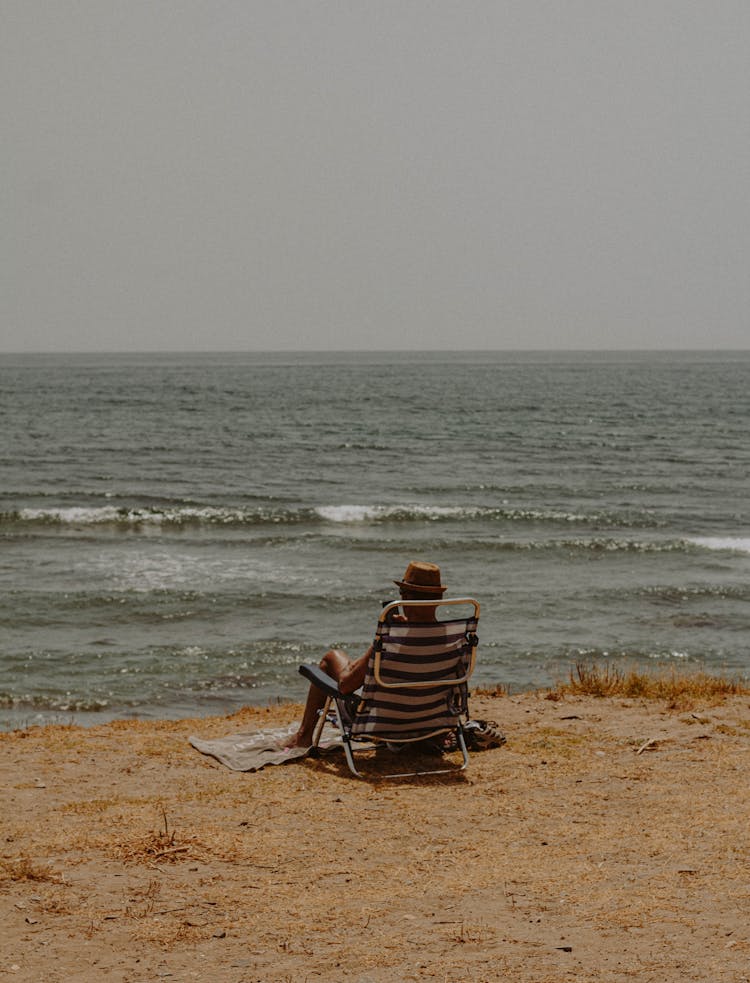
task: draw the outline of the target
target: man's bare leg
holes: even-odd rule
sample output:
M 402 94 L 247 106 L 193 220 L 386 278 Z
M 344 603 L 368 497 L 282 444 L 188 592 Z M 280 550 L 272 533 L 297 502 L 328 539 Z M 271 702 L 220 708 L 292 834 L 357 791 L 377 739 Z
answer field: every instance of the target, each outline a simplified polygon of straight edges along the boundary
M 299 729 L 290 742 L 289 747 L 308 747 L 312 745 L 315 727 L 318 720 L 318 714 L 325 704 L 326 700 L 326 694 L 312 684 L 309 689 L 301 723 Z M 351 661 L 342 650 L 332 649 L 327 652 L 319 664 L 321 669 L 338 682 L 343 671 L 350 665 Z

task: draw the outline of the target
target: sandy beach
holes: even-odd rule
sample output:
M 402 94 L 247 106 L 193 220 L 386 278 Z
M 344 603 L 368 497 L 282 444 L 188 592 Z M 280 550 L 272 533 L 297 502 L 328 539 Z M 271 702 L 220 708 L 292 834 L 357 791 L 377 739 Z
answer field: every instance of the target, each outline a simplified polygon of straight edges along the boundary
M 479 696 L 472 701 L 473 715 L 498 720 L 509 738 L 504 748 L 475 753 L 464 775 L 385 782 L 377 777 L 362 782 L 349 776 L 341 753 L 250 773 L 233 773 L 189 746 L 188 735 L 213 737 L 288 723 L 300 710 L 293 706 L 248 709 L 229 717 L 171 722 L 117 722 L 88 729 L 58 726 L 1 734 L 2 836 L 0 891 L 3 915 L 0 978 L 50 983 L 73 980 L 358 981 L 436 980 L 443 981 L 739 981 L 750 979 L 750 847 L 748 843 L 750 698 L 736 695 L 714 705 L 668 706 L 664 701 L 568 696 L 553 699 L 534 693 L 520 696 Z

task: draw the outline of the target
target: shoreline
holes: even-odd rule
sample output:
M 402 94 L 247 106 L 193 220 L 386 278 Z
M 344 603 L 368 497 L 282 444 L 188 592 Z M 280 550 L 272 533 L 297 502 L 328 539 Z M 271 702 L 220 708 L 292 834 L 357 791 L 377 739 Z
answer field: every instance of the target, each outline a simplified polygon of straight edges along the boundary
M 472 715 L 497 720 L 509 739 L 504 748 L 474 753 L 464 775 L 392 781 L 354 779 L 338 753 L 250 773 L 234 773 L 189 747 L 189 734 L 213 737 L 290 723 L 300 712 L 298 704 L 246 709 L 228 716 L 169 721 L 117 721 L 90 727 L 54 725 L 0 734 L 3 836 L 0 852 L 0 892 L 7 915 L 0 969 L 11 979 L 147 981 L 164 976 L 217 981 L 395 980 L 542 981 L 699 980 L 733 983 L 746 977 L 750 951 L 750 849 L 745 835 L 750 796 L 745 778 L 750 750 L 750 696 L 741 695 L 670 710 L 665 701 L 536 693 L 509 696 L 476 695 Z
M 636 662 L 623 665 L 605 662 L 579 663 L 570 663 L 567 681 L 559 679 L 528 688 L 517 688 L 501 682 L 479 684 L 469 693 L 472 707 L 477 699 L 500 697 L 508 698 L 533 697 L 552 700 L 573 695 L 638 697 L 684 703 L 694 700 L 712 701 L 733 695 L 750 695 L 750 677 L 742 673 L 732 675 L 716 674 L 705 669 L 643 666 Z M 125 724 L 219 720 L 229 720 L 253 711 L 265 712 L 281 708 L 301 707 L 303 701 L 297 696 L 277 695 L 260 698 L 255 702 L 237 701 L 237 705 L 218 713 L 209 708 L 197 715 L 198 706 L 175 707 L 164 715 L 160 712 L 167 708 L 154 706 L 150 712 L 139 715 L 123 715 L 126 708 L 94 711 L 49 711 L 53 718 L 35 721 L 18 711 L 17 727 L 10 718 L 4 719 L 0 710 L 0 735 L 51 727 L 74 727 L 86 730 L 111 724 Z

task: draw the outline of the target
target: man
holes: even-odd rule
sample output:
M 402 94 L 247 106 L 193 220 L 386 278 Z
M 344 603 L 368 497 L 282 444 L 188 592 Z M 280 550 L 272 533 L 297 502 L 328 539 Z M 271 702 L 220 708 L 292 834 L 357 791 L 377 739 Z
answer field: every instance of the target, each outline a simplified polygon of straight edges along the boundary
M 432 563 L 413 561 L 408 566 L 402 580 L 393 582 L 398 586 L 402 600 L 440 600 L 446 589 L 441 583 L 440 567 Z M 343 650 L 333 649 L 326 652 L 319 665 L 322 670 L 338 682 L 341 692 L 345 694 L 352 693 L 363 684 L 372 650 L 371 645 L 364 654 L 352 662 Z M 319 712 L 325 704 L 326 696 L 320 689 L 311 684 L 299 730 L 287 746 L 308 748 L 312 745 L 314 731 Z M 435 623 L 435 609 L 429 606 L 407 607 L 405 617 L 396 616 L 399 620 L 423 623 Z

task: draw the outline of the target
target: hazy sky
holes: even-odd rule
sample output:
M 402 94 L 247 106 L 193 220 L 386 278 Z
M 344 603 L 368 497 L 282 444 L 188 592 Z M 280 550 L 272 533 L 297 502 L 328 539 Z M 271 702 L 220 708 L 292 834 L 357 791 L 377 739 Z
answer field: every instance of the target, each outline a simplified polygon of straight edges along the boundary
M 470 0 L 266 0 L 0 0 L 1 223 L 0 348 L 6 351 L 329 348 L 750 348 L 750 3 L 746 0 L 532 0 L 481 2 Z

